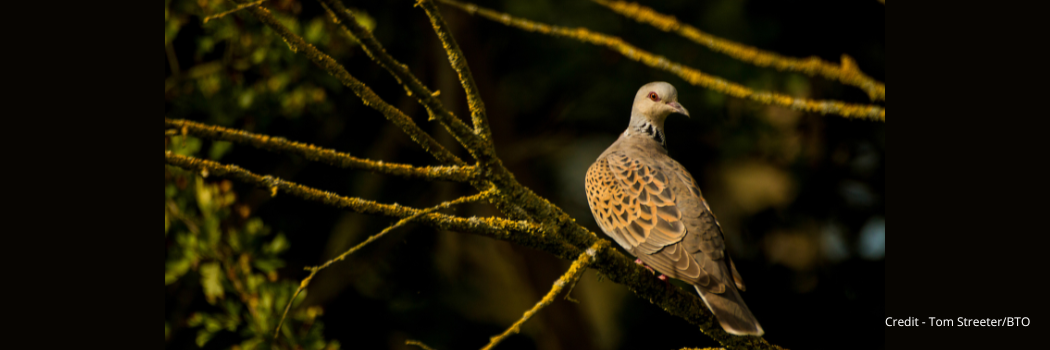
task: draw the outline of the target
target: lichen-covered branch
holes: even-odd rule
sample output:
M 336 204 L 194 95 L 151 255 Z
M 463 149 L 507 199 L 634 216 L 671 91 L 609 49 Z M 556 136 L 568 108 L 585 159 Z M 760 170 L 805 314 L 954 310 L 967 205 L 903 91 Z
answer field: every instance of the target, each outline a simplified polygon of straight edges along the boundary
M 385 204 L 354 197 L 346 197 L 302 185 L 271 176 L 261 176 L 234 165 L 225 165 L 214 161 L 178 155 L 166 150 L 165 159 L 167 164 L 198 173 L 228 178 L 269 190 L 275 195 L 279 193 L 287 193 L 306 200 L 318 202 L 330 206 L 367 214 L 376 214 L 402 218 L 414 215 L 422 210 L 395 204 Z M 430 213 L 415 220 L 419 222 L 440 229 L 476 234 L 497 238 L 509 236 L 513 234 L 534 236 L 538 238 L 553 234 L 540 224 L 493 217 L 479 218 L 465 218 L 437 213 Z
M 365 105 L 373 108 L 380 112 L 396 125 L 402 128 L 410 138 L 441 162 L 457 165 L 465 165 L 467 164 L 446 149 L 432 137 L 421 129 L 406 115 L 398 109 L 384 101 L 366 85 L 349 74 L 347 70 L 332 58 L 289 30 L 270 14 L 269 10 L 261 6 L 247 8 L 256 17 L 284 39 L 289 48 L 296 52 L 302 51 L 312 61 L 335 77 L 362 99 Z
M 293 141 L 278 137 L 256 134 L 240 130 L 205 124 L 185 120 L 165 118 L 165 127 L 176 129 L 186 134 L 214 140 L 228 141 L 252 146 L 257 148 L 301 156 L 312 161 L 317 161 L 343 168 L 358 169 L 407 178 L 464 182 L 470 181 L 478 177 L 474 166 L 465 165 L 461 166 L 437 166 L 417 167 L 409 165 L 358 158 L 342 152 Z
M 584 271 L 590 266 L 598 252 L 608 246 L 608 241 L 603 240 L 599 240 L 586 250 L 573 262 L 568 270 L 559 279 L 555 281 L 551 290 L 533 307 L 525 312 L 523 317 L 501 334 L 491 338 L 489 344 L 482 349 L 485 350 L 490 350 L 497 345 L 508 336 L 519 333 L 522 325 L 543 308 L 553 303 L 554 299 L 566 286 L 575 284 L 582 276 Z
M 628 58 L 658 69 L 664 70 L 677 75 L 690 84 L 706 88 L 738 98 L 742 98 L 764 104 L 774 105 L 802 111 L 838 115 L 849 118 L 864 118 L 881 121 L 885 121 L 885 108 L 877 105 L 854 104 L 831 100 L 815 100 L 793 97 L 775 92 L 757 91 L 742 85 L 704 73 L 696 69 L 676 63 L 627 43 L 621 38 L 599 33 L 581 27 L 575 28 L 555 26 L 518 18 L 502 13 L 474 5 L 451 0 L 438 0 L 461 9 L 471 14 L 479 14 L 485 18 L 527 31 L 567 38 L 607 47 L 622 54 Z
M 495 191 L 487 191 L 481 193 L 456 199 L 451 201 L 447 201 L 440 204 L 420 211 L 402 219 L 373 236 L 358 244 L 336 257 L 319 266 L 304 268 L 311 273 L 305 278 L 302 281 L 294 294 L 287 304 L 282 316 L 275 331 L 275 340 L 279 334 L 280 329 L 294 300 L 302 291 L 306 289 L 314 276 L 319 272 L 337 262 L 343 260 L 350 255 L 392 231 L 423 215 L 451 207 L 451 206 L 485 199 L 493 194 Z
M 450 32 L 446 23 L 431 0 L 417 0 L 417 4 L 423 8 L 429 17 L 434 29 L 447 53 L 450 64 L 457 73 L 466 93 L 468 105 L 471 111 L 475 132 L 486 141 L 491 141 L 491 132 L 489 128 L 484 104 L 469 68 L 465 57 Z
M 885 85 L 864 74 L 850 57 L 843 53 L 840 65 L 824 61 L 817 57 L 802 59 L 780 55 L 776 53 L 741 44 L 706 33 L 688 24 L 679 22 L 675 17 L 659 13 L 648 7 L 633 2 L 596 0 L 591 0 L 638 22 L 649 24 L 665 32 L 675 32 L 684 37 L 717 52 L 723 53 L 733 58 L 762 67 L 771 67 L 781 71 L 797 72 L 812 76 L 818 75 L 863 89 L 872 100 L 885 101 Z

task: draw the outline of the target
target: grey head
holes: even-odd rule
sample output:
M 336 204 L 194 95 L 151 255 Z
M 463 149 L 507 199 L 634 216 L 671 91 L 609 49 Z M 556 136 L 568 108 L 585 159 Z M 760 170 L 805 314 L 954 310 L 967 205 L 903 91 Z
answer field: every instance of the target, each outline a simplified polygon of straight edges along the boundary
M 675 88 L 667 82 L 651 82 L 641 87 L 636 94 L 632 108 L 630 124 L 624 135 L 628 137 L 637 136 L 646 136 L 654 139 L 662 145 L 665 145 L 663 129 L 666 118 L 673 113 L 680 113 L 689 116 L 688 112 L 677 100 L 678 96 Z

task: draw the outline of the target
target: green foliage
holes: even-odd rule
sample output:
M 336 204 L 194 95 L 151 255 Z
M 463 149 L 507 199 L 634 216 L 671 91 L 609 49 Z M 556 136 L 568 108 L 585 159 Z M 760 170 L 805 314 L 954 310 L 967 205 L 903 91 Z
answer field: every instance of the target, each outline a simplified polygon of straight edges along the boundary
M 186 295 L 203 296 L 206 303 L 185 302 L 176 306 L 177 310 L 166 308 L 165 339 L 169 342 L 180 330 L 195 332 L 194 343 L 201 348 L 224 332 L 240 337 L 239 347 L 243 349 L 270 348 L 338 349 L 338 341 L 325 341 L 323 334 L 323 326 L 318 318 L 323 312 L 320 307 L 295 308 L 305 297 L 305 292 L 298 296 L 277 340 L 273 340 L 273 333 L 286 305 L 298 287 L 298 282 L 280 277 L 277 270 L 285 265 L 279 254 L 289 249 L 290 243 L 283 233 L 274 234 L 262 220 L 251 216 L 248 207 L 238 203 L 230 181 L 212 182 L 198 175 L 168 167 L 165 176 L 165 234 L 166 238 L 165 281 L 167 294 Z M 189 140 L 180 147 L 178 139 L 173 141 L 172 149 L 193 154 L 200 149 L 200 143 Z M 173 315 L 189 315 L 184 319 L 173 319 Z M 213 146 L 211 153 L 214 158 L 217 152 Z

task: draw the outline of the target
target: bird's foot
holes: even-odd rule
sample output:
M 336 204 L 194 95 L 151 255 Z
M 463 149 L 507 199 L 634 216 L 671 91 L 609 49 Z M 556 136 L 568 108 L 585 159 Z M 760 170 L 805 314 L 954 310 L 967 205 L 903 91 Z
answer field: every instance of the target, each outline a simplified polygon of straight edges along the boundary
M 668 283 L 668 277 L 662 274 L 659 274 L 653 269 L 646 264 L 641 260 L 636 258 L 635 263 L 641 265 L 651 272 L 651 273 L 659 275 L 657 277 L 657 278 L 666 283 Z

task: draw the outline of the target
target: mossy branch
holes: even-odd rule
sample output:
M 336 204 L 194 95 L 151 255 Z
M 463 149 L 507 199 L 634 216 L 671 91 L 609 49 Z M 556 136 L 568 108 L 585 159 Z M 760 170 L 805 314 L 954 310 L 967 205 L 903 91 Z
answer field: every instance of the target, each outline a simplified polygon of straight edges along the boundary
M 555 281 L 551 290 L 533 307 L 525 312 L 522 318 L 520 319 L 500 335 L 492 337 L 489 344 L 482 349 L 485 350 L 490 350 L 497 345 L 508 336 L 519 333 L 522 325 L 543 308 L 553 303 L 555 298 L 566 286 L 573 285 L 582 277 L 583 273 L 593 261 L 597 253 L 608 246 L 608 241 L 604 240 L 599 240 L 586 250 L 573 262 L 568 270 L 559 279 Z
M 429 17 L 434 29 L 447 53 L 450 64 L 457 73 L 466 93 L 468 105 L 471 111 L 475 132 L 477 134 L 487 141 L 491 141 L 491 132 L 489 128 L 484 104 L 469 68 L 466 59 L 452 35 L 436 6 L 429 0 L 418 0 L 417 5 L 422 7 Z
M 395 204 L 385 204 L 354 197 L 347 197 L 305 186 L 268 175 L 264 176 L 256 174 L 234 165 L 225 165 L 214 161 L 178 155 L 166 150 L 165 155 L 166 164 L 174 166 L 206 176 L 217 176 L 235 180 L 269 190 L 273 196 L 279 193 L 287 193 L 306 200 L 319 202 L 325 205 L 361 213 L 383 215 L 402 218 L 417 214 L 422 210 Z M 436 213 L 430 213 L 416 219 L 419 222 L 438 229 L 477 234 L 502 239 L 512 235 L 525 235 L 540 238 L 552 234 L 544 226 L 533 223 L 493 217 L 480 218 L 476 217 L 466 218 Z M 526 239 L 518 239 L 519 242 Z
M 384 236 L 391 231 L 402 226 L 419 217 L 439 210 L 448 208 L 454 205 L 486 199 L 494 194 L 496 191 L 487 191 L 481 193 L 456 199 L 451 201 L 447 201 L 440 204 L 420 211 L 402 219 L 373 236 L 358 244 L 336 257 L 319 266 L 309 267 L 304 268 L 311 273 L 305 278 L 304 278 L 294 294 L 287 304 L 282 316 L 275 330 L 274 340 L 279 336 L 280 329 L 294 300 L 302 291 L 306 289 L 314 276 L 319 272 L 337 262 L 343 260 L 348 256 L 359 250 L 365 246 Z
M 409 165 L 358 158 L 335 150 L 318 147 L 314 145 L 291 141 L 280 137 L 256 134 L 240 130 L 205 124 L 185 120 L 165 118 L 165 127 L 176 129 L 184 134 L 192 135 L 206 139 L 228 141 L 271 151 L 297 155 L 312 161 L 316 161 L 343 168 L 366 170 L 372 172 L 414 179 L 439 180 L 461 182 L 469 182 L 477 177 L 476 167 L 467 165 L 459 166 L 435 166 L 417 167 Z
M 261 6 L 247 8 L 254 15 L 262 22 L 283 38 L 290 49 L 296 52 L 302 51 L 310 60 L 331 74 L 360 97 L 365 105 L 373 108 L 380 112 L 393 123 L 403 129 L 410 138 L 441 162 L 457 165 L 465 165 L 467 164 L 446 149 L 432 137 L 426 133 L 406 115 L 398 109 L 385 102 L 366 85 L 349 74 L 347 70 L 332 58 L 304 40 L 304 39 L 293 33 L 270 14 L 269 10 Z
M 626 57 L 652 67 L 673 73 L 691 84 L 705 88 L 734 97 L 747 99 L 755 102 L 822 114 L 834 114 L 849 118 L 864 118 L 881 121 L 885 121 L 885 108 L 877 105 L 869 105 L 855 104 L 832 100 L 815 100 L 793 97 L 775 92 L 757 91 L 747 87 L 675 62 L 636 47 L 617 37 L 595 32 L 583 27 L 571 28 L 550 25 L 519 18 L 471 4 L 450 0 L 438 0 L 449 5 L 503 24 L 532 32 L 536 32 L 552 36 L 568 38 L 588 43 L 607 47 L 622 54 Z
M 877 81 L 863 73 L 849 56 L 842 54 L 841 65 L 826 62 L 815 56 L 805 59 L 783 56 L 776 53 L 741 44 L 706 33 L 688 24 L 679 22 L 675 17 L 661 14 L 646 6 L 622 1 L 591 0 L 638 22 L 649 24 L 665 32 L 674 32 L 698 44 L 705 46 L 714 51 L 723 53 L 735 59 L 762 67 L 771 67 L 781 71 L 797 72 L 811 76 L 821 75 L 829 79 L 860 88 L 866 92 L 872 100 L 885 101 L 885 84 Z

